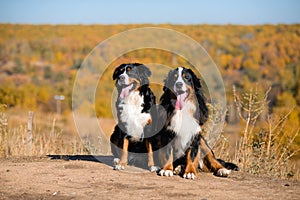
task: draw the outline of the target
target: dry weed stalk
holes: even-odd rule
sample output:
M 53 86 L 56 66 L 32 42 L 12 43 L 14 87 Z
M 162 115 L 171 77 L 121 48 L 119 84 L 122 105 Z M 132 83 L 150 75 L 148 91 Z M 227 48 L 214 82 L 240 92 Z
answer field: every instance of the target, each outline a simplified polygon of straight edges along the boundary
M 257 87 L 253 92 L 253 89 L 248 93 L 240 95 L 237 94 L 235 87 L 233 87 L 234 99 L 237 109 L 240 118 L 245 124 L 240 141 L 237 143 L 235 157 L 234 159 L 238 164 L 241 170 L 255 174 L 273 176 L 283 178 L 291 177 L 295 175 L 298 176 L 298 171 L 293 170 L 289 161 L 291 157 L 297 153 L 300 149 L 292 151 L 290 147 L 299 133 L 299 128 L 289 133 L 286 127 L 286 120 L 294 108 L 293 108 L 281 118 L 279 120 L 273 119 L 271 115 L 268 114 L 265 120 L 262 115 L 268 108 L 268 95 L 271 89 L 270 88 L 262 95 L 258 93 Z M 258 120 L 261 116 L 263 120 Z

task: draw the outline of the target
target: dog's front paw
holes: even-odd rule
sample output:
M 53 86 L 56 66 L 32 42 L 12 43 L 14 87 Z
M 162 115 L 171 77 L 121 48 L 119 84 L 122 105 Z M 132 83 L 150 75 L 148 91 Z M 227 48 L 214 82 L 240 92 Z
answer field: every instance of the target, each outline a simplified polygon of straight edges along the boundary
M 124 170 L 125 168 L 125 166 L 120 164 L 116 165 L 115 165 L 113 169 L 116 170 Z
M 190 179 L 194 180 L 197 176 L 197 165 L 194 163 L 188 163 L 185 169 L 183 174 L 183 178 Z
M 171 170 L 163 170 L 163 169 L 159 171 L 159 175 L 161 176 L 165 176 L 169 177 L 173 176 L 173 171 Z
M 220 177 L 227 177 L 231 172 L 232 171 L 225 168 L 222 168 L 220 169 L 213 174 Z
M 160 169 L 160 167 L 156 166 L 149 166 L 150 173 L 151 172 L 158 172 Z
M 183 176 L 183 178 L 190 179 L 194 180 L 196 177 L 197 176 L 193 173 L 185 173 Z
M 119 158 L 114 158 L 113 160 L 113 164 L 114 166 L 119 164 L 120 160 Z
M 125 168 L 125 164 L 121 164 L 120 161 L 120 159 L 118 158 L 114 158 L 113 163 L 113 169 L 116 170 L 124 170 Z
M 181 175 L 182 174 L 183 166 L 179 165 L 174 169 L 174 174 L 177 175 Z

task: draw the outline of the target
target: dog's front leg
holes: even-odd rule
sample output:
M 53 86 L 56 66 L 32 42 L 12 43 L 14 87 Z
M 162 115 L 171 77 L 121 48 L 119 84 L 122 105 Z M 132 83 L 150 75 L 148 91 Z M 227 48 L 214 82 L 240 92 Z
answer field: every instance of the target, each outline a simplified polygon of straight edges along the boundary
M 168 145 L 166 152 L 167 150 L 166 155 L 167 159 L 166 163 L 163 168 L 159 171 L 159 174 L 162 176 L 173 176 L 173 157 L 171 152 L 172 150 L 171 144 L 169 147 Z
M 153 153 L 152 146 L 149 140 L 147 138 L 146 141 L 146 146 L 148 154 L 148 167 L 151 172 L 153 172 L 155 171 L 152 171 L 152 169 L 154 166 L 154 162 Z
M 121 158 L 118 164 L 117 163 L 114 167 L 115 170 L 124 170 L 127 164 L 128 156 L 128 150 L 129 142 L 128 138 L 124 138 L 123 141 L 123 145 Z
M 147 139 L 146 140 L 146 146 L 148 154 L 148 167 L 150 171 L 151 172 L 155 172 L 159 171 L 160 168 L 159 167 L 154 165 L 154 162 L 153 151 L 151 142 Z
M 199 133 L 194 139 L 191 145 L 186 151 L 186 163 L 185 170 L 183 176 L 183 178 L 191 179 L 195 179 L 197 176 L 197 171 L 199 156 L 200 152 L 199 145 L 201 136 Z

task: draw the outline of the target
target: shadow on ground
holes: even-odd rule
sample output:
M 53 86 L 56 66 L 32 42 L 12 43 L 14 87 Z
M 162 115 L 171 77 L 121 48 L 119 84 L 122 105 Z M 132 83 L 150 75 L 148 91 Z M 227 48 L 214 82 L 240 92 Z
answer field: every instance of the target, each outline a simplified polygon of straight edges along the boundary
M 48 155 L 46 156 L 52 160 L 56 160 L 73 161 L 78 160 L 82 161 L 86 161 L 100 163 L 104 164 L 112 168 L 113 168 L 113 163 L 114 157 L 111 155 Z M 148 172 L 148 168 L 146 164 L 145 166 L 145 162 L 135 162 L 129 161 L 127 166 L 124 172 L 131 172 L 138 173 L 142 172 L 143 173 Z
M 72 160 L 72 161 L 77 160 L 86 161 L 97 162 L 102 163 L 111 167 L 113 167 L 113 156 L 109 155 L 46 155 L 52 160 L 63 160 L 67 161 Z

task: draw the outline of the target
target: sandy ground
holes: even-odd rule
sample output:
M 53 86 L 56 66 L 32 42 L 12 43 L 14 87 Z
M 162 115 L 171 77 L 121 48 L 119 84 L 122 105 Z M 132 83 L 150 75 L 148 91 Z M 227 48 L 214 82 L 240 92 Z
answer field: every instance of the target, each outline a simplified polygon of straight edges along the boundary
M 114 171 L 111 166 L 112 160 L 112 156 L 77 156 L 71 157 L 68 159 L 57 156 L 52 156 L 52 158 L 24 158 L 0 159 L 0 199 L 203 199 L 294 199 L 300 199 L 300 181 L 281 180 L 258 177 L 240 172 L 232 172 L 228 178 L 220 178 L 208 173 L 199 173 L 197 180 L 187 180 L 178 176 L 168 177 L 161 177 L 155 174 L 142 169 L 130 166 L 124 171 Z

